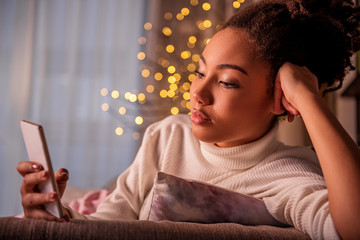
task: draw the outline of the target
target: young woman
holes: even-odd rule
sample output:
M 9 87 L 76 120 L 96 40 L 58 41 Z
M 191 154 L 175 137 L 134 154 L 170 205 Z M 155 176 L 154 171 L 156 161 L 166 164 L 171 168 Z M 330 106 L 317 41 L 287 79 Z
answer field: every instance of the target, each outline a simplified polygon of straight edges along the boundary
M 323 102 L 321 96 L 324 91 L 333 90 L 334 84 L 340 86 L 347 70 L 352 68 L 349 57 L 359 48 L 359 11 L 350 0 L 326 0 L 310 1 L 265 1 L 242 8 L 239 13 L 232 17 L 212 39 L 204 50 L 199 64 L 198 75 L 191 85 L 191 117 L 184 115 L 169 117 L 150 126 L 145 133 L 142 145 L 133 163 L 118 179 L 116 189 L 98 208 L 92 216 L 84 216 L 68 208 L 68 212 L 73 218 L 102 219 L 145 219 L 149 211 L 150 194 L 156 175 L 160 171 L 186 179 L 193 179 L 259 198 L 264 201 L 270 214 L 280 222 L 294 226 L 315 239 L 350 239 L 360 235 L 360 196 L 360 151 Z M 17 169 L 24 178 L 21 191 L 25 217 L 58 220 L 42 209 L 43 204 L 59 198 L 55 193 L 41 194 L 36 192 L 36 185 L 48 178 L 48 173 L 35 163 L 20 162 Z M 289 147 L 276 140 L 277 117 L 287 112 L 289 122 L 296 116 L 302 118 L 310 135 L 315 151 L 305 147 Z M 60 169 L 56 174 L 62 195 L 68 179 L 68 170 Z

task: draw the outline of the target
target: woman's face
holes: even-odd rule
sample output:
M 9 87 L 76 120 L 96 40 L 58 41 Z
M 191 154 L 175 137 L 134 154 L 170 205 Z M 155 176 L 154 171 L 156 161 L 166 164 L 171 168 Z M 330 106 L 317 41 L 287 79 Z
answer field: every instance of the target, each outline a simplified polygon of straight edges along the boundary
M 251 142 L 261 137 L 269 130 L 273 123 L 274 118 L 273 107 L 273 101 L 270 76 L 270 66 L 258 60 L 256 60 L 252 53 L 252 43 L 247 34 L 244 30 L 227 28 L 217 33 L 211 40 L 204 50 L 199 64 L 198 75 L 193 82 L 190 90 L 191 98 L 191 110 L 192 130 L 195 137 L 202 141 L 213 143 L 221 147 L 231 147 Z

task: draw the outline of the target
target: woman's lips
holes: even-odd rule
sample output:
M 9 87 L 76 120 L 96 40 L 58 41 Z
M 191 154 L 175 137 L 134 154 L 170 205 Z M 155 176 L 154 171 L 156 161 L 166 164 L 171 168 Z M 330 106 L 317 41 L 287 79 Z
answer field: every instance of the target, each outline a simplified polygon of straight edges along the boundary
M 201 112 L 197 110 L 193 110 L 192 112 L 191 110 L 191 119 L 192 123 L 199 125 L 209 123 L 211 122 L 211 119 L 206 116 L 206 115 Z

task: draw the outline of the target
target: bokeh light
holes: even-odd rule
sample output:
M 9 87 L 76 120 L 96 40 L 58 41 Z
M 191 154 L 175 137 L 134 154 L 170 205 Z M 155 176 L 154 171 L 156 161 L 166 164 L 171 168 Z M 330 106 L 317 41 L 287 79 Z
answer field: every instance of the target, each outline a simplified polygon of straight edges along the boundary
M 165 27 L 162 29 L 162 33 L 166 36 L 171 36 L 172 32 L 172 31 L 169 27 Z
M 109 109 L 109 104 L 107 103 L 103 103 L 101 107 L 102 111 L 108 111 Z
M 118 111 L 120 113 L 118 114 L 125 115 L 127 111 L 125 107 L 120 107 Z
M 159 72 L 157 72 L 157 74 L 156 72 L 154 76 L 155 80 L 159 81 L 162 80 L 163 76 L 163 74 Z
M 127 100 L 129 100 L 131 93 L 130 92 L 126 92 L 124 95 L 124 98 Z
M 171 89 L 167 91 L 167 95 L 169 98 L 173 98 L 175 95 L 175 91 L 174 91 Z
M 192 60 L 195 62 L 199 62 L 200 58 L 200 55 L 199 54 L 196 54 L 192 55 Z
M 183 95 L 183 99 L 186 100 L 190 100 L 190 93 L 189 92 L 185 92 Z
M 195 80 L 196 75 L 195 74 L 191 74 L 188 76 L 188 80 L 191 82 L 193 82 L 194 78 Z
M 176 72 L 173 76 L 175 77 L 176 81 L 180 81 L 181 79 L 181 75 L 177 73 Z
M 160 97 L 162 98 L 166 98 L 167 96 L 167 90 L 161 90 L 160 93 Z
M 171 114 L 173 115 L 177 115 L 179 113 L 179 109 L 176 107 L 172 107 L 171 110 Z
M 175 67 L 171 65 L 171 66 L 168 67 L 167 70 L 170 74 L 174 73 L 176 70 L 176 68 Z
M 139 95 L 138 93 L 138 97 L 137 95 L 139 101 L 141 102 L 145 101 L 146 96 L 144 95 L 146 94 L 141 93 Z
M 181 14 L 185 16 L 189 15 L 190 11 L 188 8 L 182 8 L 181 10 Z
M 181 53 L 181 57 L 182 59 L 186 59 L 190 58 L 191 54 L 191 52 L 187 50 L 182 52 Z
M 120 95 L 118 91 L 117 90 L 113 90 L 115 91 L 112 91 L 111 96 L 114 100 L 115 99 L 119 98 Z
M 188 91 L 190 89 L 191 85 L 189 82 L 185 82 L 182 86 L 184 89 L 184 90 Z
M 188 40 L 189 42 L 190 43 L 195 44 L 197 40 L 195 36 L 190 36 Z
M 203 26 L 206 28 L 210 28 L 212 26 L 212 22 L 209 20 L 204 20 L 203 22 Z
M 191 63 L 187 65 L 187 69 L 189 72 L 193 72 L 197 69 L 196 68 L 195 64 Z
M 241 4 L 240 2 L 236 1 L 233 2 L 233 7 L 237 9 L 238 8 L 240 8 Z
M 144 25 L 144 29 L 147 30 L 151 30 L 152 28 L 152 24 L 150 22 L 146 22 Z
M 141 135 L 139 132 L 134 132 L 132 135 L 133 139 L 135 140 L 139 140 Z
M 154 86 L 152 85 L 147 85 L 146 87 L 146 91 L 149 93 L 153 93 L 154 91 Z
M 194 48 L 195 46 L 195 44 L 188 42 L 187 43 L 187 47 L 190 48 Z
M 147 69 L 146 69 L 142 70 L 142 71 L 141 75 L 145 78 L 149 77 L 150 73 L 151 72 Z
M 100 91 L 100 94 L 103 96 L 107 96 L 109 92 L 108 89 L 104 88 L 103 87 Z
M 203 10 L 208 11 L 212 8 L 211 7 L 210 3 L 206 2 L 202 4 L 202 6 Z
M 173 53 L 175 49 L 173 45 L 170 44 L 166 46 L 166 51 L 169 53 Z
M 115 134 L 119 136 L 123 134 L 124 132 L 123 128 L 119 127 L 118 126 L 115 130 Z
M 160 60 L 160 65 L 165 68 L 167 68 L 170 64 L 171 63 L 167 60 L 163 58 Z
M 190 4 L 193 6 L 197 6 L 198 4 L 198 0 L 190 0 Z
M 171 12 L 166 12 L 164 15 L 164 19 L 169 21 L 170 20 L 174 17 L 173 16 Z
M 145 37 L 141 37 L 138 39 L 138 43 L 141 45 L 147 44 L 146 43 L 147 39 Z
M 176 16 L 176 19 L 180 21 L 182 21 L 184 19 L 184 15 L 182 13 L 178 13 Z
M 132 102 L 136 102 L 137 100 L 137 95 L 135 94 L 131 94 L 129 97 L 129 101 Z
M 177 84 L 173 83 L 174 84 L 170 84 L 169 87 L 170 90 L 176 91 L 178 88 Z
M 143 124 L 143 118 L 140 116 L 138 116 L 135 118 L 135 122 L 138 126 L 139 125 Z
M 146 56 L 147 55 L 143 52 L 139 52 L 137 55 L 137 58 L 140 60 L 144 60 Z
M 203 23 L 203 21 L 199 20 L 199 22 L 198 20 L 196 24 L 197 26 L 200 30 L 205 30 L 206 28 Z
M 168 78 L 168 82 L 171 84 L 175 83 L 176 81 L 176 80 L 175 76 L 169 76 Z

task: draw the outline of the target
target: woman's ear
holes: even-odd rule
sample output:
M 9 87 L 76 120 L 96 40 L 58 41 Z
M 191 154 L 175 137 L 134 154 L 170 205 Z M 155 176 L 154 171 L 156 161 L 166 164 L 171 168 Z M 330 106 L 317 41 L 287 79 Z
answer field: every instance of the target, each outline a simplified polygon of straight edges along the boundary
M 282 98 L 284 97 L 280 82 L 277 76 L 274 84 L 273 95 L 273 106 L 272 113 L 275 115 L 281 115 L 287 112 L 286 108 L 283 106 L 282 102 Z

